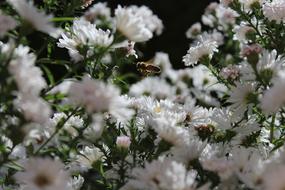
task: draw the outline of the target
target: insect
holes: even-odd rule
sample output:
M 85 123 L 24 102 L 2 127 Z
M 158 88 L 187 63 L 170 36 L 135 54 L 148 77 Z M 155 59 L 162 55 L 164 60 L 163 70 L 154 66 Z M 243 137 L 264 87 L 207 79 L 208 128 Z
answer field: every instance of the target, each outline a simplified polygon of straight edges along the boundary
M 157 74 L 161 72 L 161 71 L 160 67 L 153 64 L 153 59 L 150 60 L 145 62 L 139 62 L 136 64 L 137 68 L 138 71 L 145 76 L 147 76 L 151 74 Z

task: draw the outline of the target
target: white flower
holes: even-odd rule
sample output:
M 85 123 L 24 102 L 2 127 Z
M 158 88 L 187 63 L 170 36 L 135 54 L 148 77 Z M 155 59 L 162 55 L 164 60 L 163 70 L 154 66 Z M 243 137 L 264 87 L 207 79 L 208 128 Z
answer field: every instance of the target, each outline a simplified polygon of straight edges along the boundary
M 256 69 L 263 81 L 267 85 L 271 83 L 271 81 L 278 77 L 278 73 L 284 68 L 285 64 L 285 60 L 281 55 L 277 55 L 277 51 L 275 50 L 271 51 L 271 52 L 267 50 L 263 50 L 262 54 L 259 56 L 259 60 L 256 66 Z M 255 72 L 250 65 L 246 62 L 242 62 L 240 65 L 241 79 L 245 81 L 252 81 L 256 80 L 256 76 Z
M 107 7 L 107 3 L 106 3 L 99 2 L 95 4 L 85 12 L 84 17 L 86 20 L 92 23 L 100 24 L 99 19 L 101 17 L 105 17 L 103 18 L 109 20 L 111 16 L 111 9 Z
M 55 28 L 51 22 L 49 21 L 54 17 L 51 15 L 47 15 L 43 12 L 41 12 L 33 5 L 32 1 L 22 0 L 9 0 L 7 1 L 11 4 L 21 17 L 23 19 L 30 24 L 37 30 L 47 34 L 55 38 L 56 38 L 60 35 L 61 31 L 60 29 Z
M 37 67 L 34 65 L 36 60 L 36 56 L 32 53 L 30 53 L 30 51 L 29 47 L 23 46 L 21 45 L 15 49 L 13 53 L 13 58 L 10 62 L 8 68 L 9 71 L 13 76 L 17 84 L 18 89 L 21 93 L 36 96 L 38 96 L 41 90 L 47 86 L 46 82 L 42 75 L 43 75 L 42 71 Z
M 197 89 L 208 91 L 208 92 L 212 90 L 219 92 L 219 91 L 224 92 L 226 88 L 225 87 L 223 84 L 218 84 L 217 78 L 213 76 L 213 75 L 209 69 L 204 65 L 198 65 L 193 68 L 190 73 L 191 73 L 191 79 L 192 77 L 194 87 Z
M 213 159 L 209 160 L 204 160 L 202 161 L 202 165 L 204 169 L 210 171 L 217 172 L 221 180 L 225 180 L 232 176 L 234 171 L 233 163 L 232 162 L 225 159 Z
M 220 46 L 224 44 L 224 37 L 222 33 L 217 31 L 216 29 L 210 32 L 204 32 L 199 36 L 198 41 L 214 41 L 216 42 L 218 46 Z
M 146 95 L 160 99 L 164 99 L 166 98 L 173 97 L 175 94 L 175 88 L 169 85 L 166 81 L 161 79 L 157 77 L 148 77 L 134 84 L 130 87 L 129 94 L 136 97 L 143 95 Z
M 38 97 L 34 96 L 30 96 L 26 95 L 22 96 L 23 95 L 18 95 L 18 99 L 14 100 L 14 102 L 15 106 L 21 110 L 26 120 L 31 121 L 33 121 L 39 123 L 45 123 L 49 118 L 52 112 L 50 107 L 49 104 L 42 99 Z
M 80 190 L 84 182 L 84 178 L 80 175 L 73 177 L 69 182 L 70 189 L 75 190 Z
M 130 137 L 126 136 L 119 136 L 118 138 L 117 136 L 116 143 L 117 147 L 124 148 L 128 149 L 131 143 Z
M 189 139 L 188 137 L 188 141 L 181 145 L 175 146 L 171 148 L 170 152 L 172 153 L 173 157 L 173 159 L 179 162 L 181 162 L 187 165 L 192 161 L 199 158 L 203 152 L 207 144 L 207 143 L 202 141 L 196 137 L 194 136 L 190 137 Z
M 262 8 L 265 16 L 266 17 L 271 21 L 275 20 L 278 24 L 279 23 L 283 21 L 284 21 L 285 17 L 285 1 L 283 0 L 273 0 L 272 2 L 268 1 L 265 1 Z
M 133 5 L 129 7 L 133 12 L 137 16 L 142 17 L 143 20 L 147 28 L 151 31 L 156 33 L 156 35 L 160 35 L 162 32 L 163 28 L 163 24 L 161 20 L 155 15 L 153 13 L 149 8 L 145 6 L 141 6 L 139 7 L 135 5 Z
M 186 114 L 185 122 L 189 125 L 192 126 L 196 126 L 205 125 L 209 123 L 210 122 L 209 117 L 210 116 L 209 111 L 205 108 L 197 106 L 196 106 L 192 103 L 190 103 L 186 102 L 183 107 L 183 110 Z
M 105 84 L 104 82 L 97 80 L 92 80 L 89 76 L 84 76 L 81 82 L 75 82 L 70 86 L 69 93 L 70 101 L 77 105 L 84 106 L 89 113 L 97 112 L 101 113 L 108 112 L 119 120 L 122 121 L 128 120 L 132 116 L 134 112 L 128 108 L 128 103 L 127 99 L 120 95 L 120 90 L 114 86 L 109 84 Z
M 223 6 L 227 7 L 235 0 L 220 0 L 220 2 Z
M 282 176 L 284 176 L 285 174 L 285 166 L 280 164 L 278 165 L 274 165 L 272 166 L 264 172 L 262 180 L 263 180 L 264 184 L 264 189 L 277 190 L 281 190 L 285 188 L 285 182 Z
M 285 94 L 285 76 L 283 73 L 279 78 L 275 80 L 273 87 L 272 87 L 266 91 L 265 91 L 264 95 L 261 99 L 261 107 L 264 113 L 269 114 L 275 113 L 284 105 L 285 101 L 284 92 Z
M 249 35 L 251 33 L 255 33 L 255 31 L 252 27 L 248 26 L 244 23 L 242 23 L 239 25 L 234 26 L 233 32 L 235 33 L 233 39 L 236 40 L 240 40 L 238 41 L 243 42 L 245 43 L 249 41 L 247 40 L 249 40 L 247 35 Z
M 251 101 L 255 101 L 255 98 L 254 93 L 256 92 L 255 88 L 255 84 L 251 83 L 247 83 L 241 84 L 243 83 L 236 82 L 236 87 L 232 88 L 230 92 L 230 98 L 229 96 L 228 102 L 232 103 L 231 108 L 235 117 L 239 117 L 243 115 L 245 111 L 249 108 L 250 110 L 250 104 L 251 106 L 253 102 Z
M 78 116 L 71 116 L 65 123 L 63 127 L 63 129 L 69 133 L 72 137 L 76 137 L 78 134 L 77 129 L 82 128 L 83 126 L 83 120 Z M 67 119 L 67 115 L 64 113 L 55 113 L 52 118 L 51 120 L 50 118 L 50 124 L 54 126 L 55 126 L 63 119 Z
M 230 159 L 232 160 L 234 164 L 235 172 L 239 179 L 249 187 L 255 190 L 257 186 L 260 185 L 260 181 L 262 180 L 261 176 L 264 170 L 265 163 L 262 159 L 261 155 L 257 149 L 249 148 L 248 149 L 239 147 L 241 148 L 234 148 L 231 155 Z M 272 188 L 267 188 L 270 189 Z
M 234 25 L 236 20 L 236 18 L 238 15 L 233 9 L 229 8 L 225 8 L 225 7 L 221 5 L 216 8 L 216 16 L 218 19 L 219 24 L 224 28 L 222 29 L 228 29 L 229 27 L 229 25 Z
M 142 190 L 146 189 L 151 190 L 180 190 L 191 189 L 194 185 L 194 181 L 195 175 L 193 175 L 187 171 L 183 164 L 177 162 L 166 158 L 160 158 L 162 159 L 152 161 L 151 163 L 145 163 L 145 168 L 134 168 L 132 172 L 134 179 L 130 179 L 125 186 L 122 187 L 122 190 L 126 190 L 135 189 Z
M 207 58 L 212 59 L 214 52 L 218 52 L 217 46 L 218 48 L 217 42 L 212 40 L 205 40 L 202 38 L 200 38 L 199 41 L 188 50 L 186 55 L 183 58 L 183 62 L 184 62 L 186 66 L 191 66 L 197 64 L 198 61 L 201 61 L 201 58 Z
M 231 124 L 234 123 L 235 120 L 232 117 L 232 113 L 229 109 L 223 108 L 224 109 L 214 108 L 213 112 L 210 118 L 211 118 L 212 121 L 216 123 L 216 127 L 219 129 L 223 130 L 227 130 L 232 128 Z
M 95 24 L 92 24 L 88 21 L 81 19 L 79 20 L 75 20 L 69 32 L 65 34 L 64 32 L 61 36 L 63 36 L 62 37 L 57 44 L 59 47 L 68 49 L 71 57 L 76 61 L 80 60 L 84 57 L 79 52 L 79 48 L 86 46 L 88 46 L 89 50 L 88 48 L 87 56 L 89 56 L 93 55 L 93 49 L 98 46 L 101 47 L 107 47 L 111 45 L 113 41 L 113 35 L 112 37 L 110 30 L 104 31 L 100 29 L 97 29 Z
M 17 25 L 16 21 L 11 17 L 3 14 L 0 11 L 0 37 L 4 36 L 6 33 L 7 32 L 10 30 L 14 29 Z
M 99 114 L 95 114 L 94 116 L 93 114 L 92 122 L 90 126 L 84 130 L 83 134 L 85 138 L 93 142 L 97 141 L 101 136 L 104 130 L 104 127 L 105 123 L 103 115 Z
M 101 160 L 103 156 L 103 154 L 100 149 L 99 149 L 95 147 L 91 147 L 85 146 L 79 153 L 76 158 L 76 161 L 79 165 L 82 171 L 87 170 L 92 168 L 94 163 Z
M 141 16 L 134 13 L 132 9 L 130 8 L 123 8 L 120 5 L 115 11 L 116 26 L 120 33 L 121 33 L 130 40 L 136 42 L 142 42 L 147 41 L 151 38 L 154 36 L 149 28 L 148 29 L 145 22 Z
M 35 65 L 36 56 L 32 53 L 30 53 L 30 49 L 28 47 L 20 45 L 20 46 L 14 49 L 11 61 L 9 62 L 8 69 L 16 83 L 18 88 L 17 97 L 14 101 L 15 106 L 20 109 L 27 120 L 36 122 L 43 123 L 48 119 L 51 113 L 51 110 L 47 102 L 46 102 L 41 98 L 39 96 L 41 90 L 47 86 L 46 82 L 42 75 L 43 75 L 42 71 L 37 67 Z
M 186 37 L 190 39 L 193 39 L 198 36 L 201 32 L 202 27 L 200 23 L 198 22 L 199 23 L 194 23 L 186 32 Z
M 271 79 L 273 79 L 277 77 L 279 72 L 284 68 L 285 64 L 285 58 L 278 54 L 276 50 L 271 51 L 265 50 L 262 53 L 262 55 L 257 65 L 257 70 L 262 77 L 264 78 L 268 78 L 269 79 L 268 83 Z
M 187 129 L 177 125 L 177 123 L 171 116 L 169 117 L 165 116 L 167 117 L 160 117 L 156 119 L 155 118 L 156 124 L 153 128 L 158 134 L 158 136 L 164 140 L 172 145 L 181 145 L 185 144 L 190 137 L 189 138 L 189 133 Z
M 23 166 L 25 170 L 21 172 L 17 172 L 14 177 L 19 184 L 21 184 L 23 190 L 66 190 L 68 186 L 69 174 L 65 171 L 64 170 L 64 166 L 60 161 L 52 160 L 48 158 L 30 158 L 30 159 L 26 161 L 23 165 Z
M 228 65 L 228 66 L 223 68 L 220 72 L 220 74 L 223 78 L 228 79 L 234 80 L 239 77 L 240 73 L 240 68 L 239 70 L 238 66 L 234 65 Z

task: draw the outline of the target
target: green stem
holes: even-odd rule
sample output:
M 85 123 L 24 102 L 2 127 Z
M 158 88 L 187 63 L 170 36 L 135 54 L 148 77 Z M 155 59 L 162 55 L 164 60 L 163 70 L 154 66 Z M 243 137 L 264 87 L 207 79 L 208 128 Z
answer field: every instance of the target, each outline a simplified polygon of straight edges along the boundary
M 272 119 L 270 127 L 270 142 L 272 143 L 274 139 L 274 129 L 275 117 L 275 113 L 272 117 Z
M 78 108 L 76 108 L 72 113 L 67 116 L 67 118 L 57 124 L 56 129 L 52 135 L 40 146 L 34 154 L 35 155 L 36 155 L 51 141 L 58 133 L 64 126 L 67 121 L 77 112 Z
M 68 21 L 72 21 L 76 18 L 72 17 L 55 17 L 53 18 L 49 21 L 54 22 L 61 22 Z

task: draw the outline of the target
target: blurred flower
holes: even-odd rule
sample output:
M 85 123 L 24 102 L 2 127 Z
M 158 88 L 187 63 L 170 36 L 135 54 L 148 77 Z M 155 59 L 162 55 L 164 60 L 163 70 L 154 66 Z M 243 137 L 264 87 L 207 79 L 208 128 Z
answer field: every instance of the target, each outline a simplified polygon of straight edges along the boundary
M 115 11 L 116 26 L 119 32 L 125 36 L 128 39 L 135 42 L 142 42 L 147 41 L 154 36 L 151 31 L 148 27 L 147 27 L 143 17 L 142 16 L 137 14 L 130 8 L 123 8 L 119 5 Z
M 23 165 L 23 166 L 25 170 L 21 172 L 17 172 L 14 177 L 19 184 L 21 184 L 22 189 L 25 190 L 49 190 L 53 189 L 60 190 L 66 190 L 68 186 L 69 174 L 65 171 L 64 170 L 64 166 L 61 162 L 56 160 L 52 160 L 48 158 L 29 158 Z
M 8 1 L 18 13 L 25 22 L 27 22 L 23 24 L 28 24 L 35 28 L 37 30 L 47 34 L 55 38 L 59 37 L 60 33 L 61 33 L 61 29 L 55 28 L 51 22 L 51 19 L 54 17 L 51 15 L 47 15 L 43 12 L 41 12 L 33 5 L 32 1 L 22 0 L 8 0 Z
M 210 40 L 204 40 L 202 37 L 197 43 L 190 47 L 190 48 L 187 52 L 187 53 L 183 58 L 183 62 L 184 62 L 186 66 L 192 66 L 196 64 L 197 64 L 197 62 L 201 61 L 202 58 L 207 58 L 211 59 L 214 53 L 214 52 L 218 52 L 217 46 L 218 46 L 216 41 Z

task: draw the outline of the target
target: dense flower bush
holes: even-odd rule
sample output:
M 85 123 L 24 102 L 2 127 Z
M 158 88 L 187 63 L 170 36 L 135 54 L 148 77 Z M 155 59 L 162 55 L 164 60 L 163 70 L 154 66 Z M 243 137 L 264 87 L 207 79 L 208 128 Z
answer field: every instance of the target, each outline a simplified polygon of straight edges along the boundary
M 0 23 L 0 167 L 0 190 L 91 190 L 95 189 L 148 190 L 233 190 L 237 189 L 278 190 L 285 190 L 285 145 L 285 0 L 222 0 L 218 3 L 211 3 L 206 9 L 200 23 L 195 23 L 185 33 L 191 44 L 185 56 L 181 60 L 185 63 L 186 69 L 174 70 L 167 54 L 162 52 L 157 52 L 152 60 L 146 60 L 139 48 L 154 36 L 163 33 L 163 22 L 146 6 L 118 6 L 115 10 L 111 10 L 106 3 L 97 3 L 90 0 L 44 0 L 36 3 L 26 0 L 9 0 L 1 2 Z

